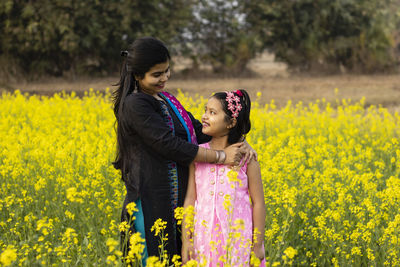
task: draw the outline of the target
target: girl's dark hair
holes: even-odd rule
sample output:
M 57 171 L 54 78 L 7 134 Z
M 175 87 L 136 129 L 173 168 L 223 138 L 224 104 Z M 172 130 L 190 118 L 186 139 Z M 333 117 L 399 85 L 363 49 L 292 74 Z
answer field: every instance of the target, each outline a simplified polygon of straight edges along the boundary
M 231 91 L 234 95 L 239 97 L 242 108 L 239 113 L 236 119 L 236 125 L 230 129 L 228 136 L 228 143 L 233 144 L 243 140 L 246 134 L 250 131 L 251 127 L 250 117 L 251 103 L 250 98 L 248 94 L 244 89 L 241 89 L 236 91 Z M 227 96 L 227 92 L 218 92 L 212 96 L 220 101 L 226 116 L 225 117 L 227 122 L 230 123 L 232 122 L 232 111 L 228 109 L 228 103 L 226 100 Z
M 134 77 L 144 78 L 146 72 L 148 72 L 154 65 L 166 62 L 170 60 L 170 56 L 167 46 L 161 41 L 152 37 L 143 37 L 137 39 L 129 46 L 128 50 L 121 52 L 121 56 L 125 58 L 120 71 L 120 81 L 116 84 L 117 88 L 113 93 L 113 109 L 116 117 L 117 129 L 117 154 L 115 162 L 113 164 L 117 169 L 121 169 L 123 179 L 125 179 L 126 172 L 128 171 L 128 158 L 130 157 L 127 145 L 122 143 L 126 134 L 121 124 L 123 117 L 123 109 L 125 100 L 128 95 L 134 92 L 141 92 L 138 81 Z

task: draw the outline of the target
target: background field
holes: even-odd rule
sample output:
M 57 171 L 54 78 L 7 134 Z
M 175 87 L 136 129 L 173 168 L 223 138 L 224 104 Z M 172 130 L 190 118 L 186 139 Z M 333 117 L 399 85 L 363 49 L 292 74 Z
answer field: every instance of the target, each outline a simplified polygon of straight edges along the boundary
M 266 103 L 274 99 L 278 107 L 284 106 L 288 100 L 308 102 L 324 98 L 328 101 L 334 101 L 335 97 L 335 88 L 338 88 L 340 97 L 358 100 L 365 96 L 367 105 L 381 105 L 392 111 L 398 111 L 400 104 L 400 75 L 345 75 L 323 76 L 283 76 L 272 76 L 265 75 L 265 77 L 249 78 L 228 78 L 178 79 L 172 78 L 168 83 L 167 89 L 175 93 L 177 88 L 194 96 L 197 94 L 207 97 L 213 92 L 224 90 L 231 90 L 239 88 L 244 88 L 248 90 L 253 98 L 258 91 L 262 92 L 261 103 Z M 11 83 L 6 86 L 0 87 L 4 90 L 11 91 L 18 89 L 25 92 L 47 95 L 51 95 L 55 92 L 64 91 L 69 92 L 74 91 L 81 95 L 90 88 L 96 90 L 103 91 L 108 87 L 113 91 L 113 85 L 118 80 L 117 76 L 103 78 L 84 78 L 74 81 L 69 81 L 61 79 L 53 79 L 41 82 L 23 83 Z
M 326 76 L 306 74 L 297 75 L 289 72 L 285 63 L 274 62 L 274 56 L 266 52 L 260 55 L 249 63 L 249 70 L 253 73 L 253 77 L 227 78 L 204 77 L 200 78 L 184 78 L 180 71 L 188 67 L 189 62 L 182 59 L 176 58 L 171 78 L 167 85 L 167 89 L 175 93 L 178 88 L 192 96 L 197 94 L 207 97 L 213 92 L 243 88 L 249 91 L 253 99 L 257 92 L 262 92 L 260 104 L 269 103 L 273 98 L 278 108 L 283 106 L 290 100 L 295 103 L 299 101 L 309 102 L 324 98 L 330 102 L 334 102 L 338 95 L 342 98 L 349 98 L 357 102 L 361 97 L 366 97 L 366 105 L 381 105 L 392 111 L 397 111 L 400 107 L 400 74 L 378 75 L 353 75 L 348 74 L 326 75 Z M 51 95 L 55 92 L 65 91 L 69 92 L 73 91 L 80 95 L 92 88 L 97 91 L 104 91 L 107 87 L 113 90 L 113 86 L 118 80 L 118 75 L 102 78 L 81 78 L 74 80 L 69 80 L 61 78 L 48 78 L 34 82 L 16 81 L 0 84 L 0 90 L 7 91 L 12 91 L 16 89 L 26 92 L 43 95 Z M 203 66 L 201 70 L 207 70 L 208 66 Z M 338 94 L 335 94 L 335 88 L 338 88 Z
M 363 102 L 351 104 L 339 98 L 335 109 L 323 101 L 316 104 L 289 106 L 278 110 L 272 104 L 263 106 L 255 99 L 251 115 L 252 129 L 246 140 L 258 151 L 263 181 L 266 207 L 265 247 L 268 266 L 400 266 L 399 228 L 400 172 L 400 116 L 382 108 L 365 107 Z M 118 237 L 124 226 L 119 223 L 120 211 L 125 191 L 118 172 L 111 166 L 115 156 L 115 142 L 114 119 L 109 95 L 90 93 L 82 97 L 57 94 L 53 97 L 24 96 L 17 92 L 13 94 L 2 94 L 0 101 L 0 265 L 27 266 L 121 266 Z M 201 117 L 206 99 L 200 97 L 192 98 L 177 93 L 180 102 L 197 117 Z

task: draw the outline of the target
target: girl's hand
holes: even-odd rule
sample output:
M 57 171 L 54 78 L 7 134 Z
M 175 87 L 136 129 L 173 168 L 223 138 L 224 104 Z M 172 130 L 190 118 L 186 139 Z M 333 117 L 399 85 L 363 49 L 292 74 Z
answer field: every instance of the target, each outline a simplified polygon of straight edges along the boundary
M 253 251 L 256 257 L 261 261 L 265 258 L 265 253 L 264 246 L 260 245 L 256 245 L 253 247 Z
M 241 145 L 242 147 L 243 143 L 236 143 L 225 148 L 224 151 L 226 155 L 225 161 L 224 164 L 231 165 L 239 165 L 240 161 L 242 157 L 242 152 Z
M 258 156 L 256 151 L 246 142 L 248 141 L 244 141 L 241 146 L 241 148 L 240 146 L 241 152 L 244 156 L 244 158 L 240 167 L 242 167 L 246 162 L 250 161 L 254 158 L 256 162 L 258 160 Z
M 184 264 L 193 258 L 194 253 L 194 249 L 192 244 L 189 242 L 184 242 L 182 245 L 181 254 L 182 260 L 182 264 Z
M 183 245 L 181 250 L 182 264 L 184 264 L 189 261 L 189 252 L 186 246 Z

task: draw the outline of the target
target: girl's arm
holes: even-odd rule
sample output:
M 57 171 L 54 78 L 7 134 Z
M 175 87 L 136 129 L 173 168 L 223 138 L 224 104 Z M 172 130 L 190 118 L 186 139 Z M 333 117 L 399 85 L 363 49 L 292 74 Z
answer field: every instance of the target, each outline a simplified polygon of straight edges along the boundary
M 182 263 L 185 263 L 190 260 L 193 256 L 194 251 L 193 248 L 193 229 L 190 229 L 193 227 L 194 219 L 187 216 L 186 212 L 191 205 L 194 209 L 196 198 L 195 173 L 195 167 L 193 162 L 189 168 L 189 177 L 187 190 L 184 202 L 184 214 L 182 224 Z
M 260 167 L 258 162 L 252 159 L 247 166 L 247 172 L 249 187 L 249 192 L 253 207 L 253 235 L 256 228 L 258 233 L 255 237 L 254 243 L 253 250 L 255 254 L 259 259 L 263 259 L 265 256 L 263 245 L 264 241 L 265 221 L 266 214 L 265 207 L 263 188 L 263 184 L 262 184 Z

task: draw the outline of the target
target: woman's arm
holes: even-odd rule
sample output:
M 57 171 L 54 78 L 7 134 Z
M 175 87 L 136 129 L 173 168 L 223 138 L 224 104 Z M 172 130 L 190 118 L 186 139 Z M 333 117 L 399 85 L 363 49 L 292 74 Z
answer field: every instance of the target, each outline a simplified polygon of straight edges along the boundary
M 247 166 L 247 172 L 249 187 L 249 192 L 253 207 L 253 235 L 256 228 L 258 232 L 255 238 L 254 243 L 253 250 L 255 254 L 259 259 L 263 259 L 265 257 L 264 253 L 265 254 L 263 246 L 264 242 L 265 220 L 266 215 L 264 197 L 262 180 L 261 179 L 261 173 L 259 164 L 256 160 L 251 160 Z
M 165 158 L 178 162 L 184 165 L 188 165 L 193 161 L 215 163 L 219 157 L 218 153 L 214 150 L 202 148 L 199 149 L 198 145 L 193 144 L 179 137 L 175 136 L 171 130 L 157 111 L 158 105 L 157 101 L 152 96 L 148 96 L 144 94 L 138 93 L 128 96 L 124 106 L 124 113 L 125 119 L 122 123 L 122 127 L 131 128 L 138 134 L 143 142 Z M 230 165 L 237 165 L 240 161 L 241 155 L 241 151 L 238 145 L 224 149 L 226 156 L 225 162 L 220 162 Z
M 199 120 L 195 119 L 191 113 L 187 112 L 192 122 L 196 135 L 198 143 L 201 144 L 211 141 L 211 137 L 202 133 L 202 124 Z M 253 159 L 253 158 L 257 161 L 258 156 L 255 150 L 250 146 L 246 140 L 244 140 L 243 143 L 240 148 L 240 152 L 243 156 L 244 157 L 243 164 L 249 160 L 249 161 Z
M 238 165 L 244 154 L 245 160 L 250 159 L 255 156 L 257 156 L 256 152 L 252 149 L 250 145 L 245 141 L 245 143 L 239 143 L 234 145 L 223 150 L 226 154 L 226 158 L 224 162 L 220 162 L 229 165 Z M 197 140 L 199 144 L 202 144 L 210 141 L 211 137 L 203 133 L 202 132 L 202 126 L 201 122 L 194 118 L 192 114 L 189 111 L 188 114 L 191 120 L 196 133 Z M 207 150 L 200 147 L 197 155 L 193 161 L 200 162 L 205 162 L 214 163 L 216 158 L 215 152 L 206 152 Z M 205 153 L 207 153 L 207 158 L 205 154 Z M 209 159 L 211 155 L 211 161 Z
M 242 143 L 236 143 L 238 144 L 231 145 L 227 147 L 223 150 L 225 154 L 225 155 L 220 154 L 219 156 L 218 153 L 220 153 L 214 150 L 210 149 L 208 149 L 203 147 L 199 147 L 198 152 L 195 158 L 194 159 L 195 162 L 204 162 L 224 164 L 231 165 L 237 165 L 239 164 L 242 157 L 242 154 L 241 149 Z
M 160 113 L 160 107 L 158 101 L 152 96 L 141 93 L 133 93 L 127 97 L 124 106 L 124 120 L 120 122 L 121 126 L 126 129 L 127 134 L 131 133 L 127 130 L 130 129 L 137 134 L 135 138 L 152 149 L 160 155 L 166 158 L 183 164 L 188 165 L 192 162 L 198 151 L 198 146 L 190 143 L 183 139 L 174 135 L 172 131 L 164 120 Z
M 193 227 L 194 219 L 187 216 L 186 211 L 190 208 L 194 208 L 196 199 L 195 173 L 195 167 L 193 162 L 189 168 L 189 175 L 188 186 L 184 202 L 184 213 L 182 225 L 182 263 L 185 263 L 193 257 L 193 230 L 195 229 L 190 229 Z

